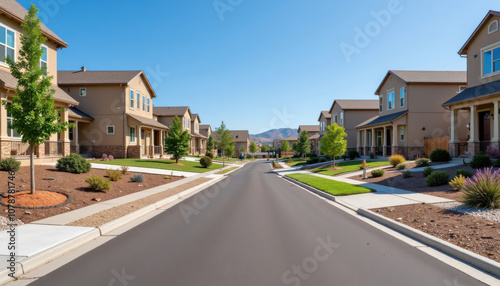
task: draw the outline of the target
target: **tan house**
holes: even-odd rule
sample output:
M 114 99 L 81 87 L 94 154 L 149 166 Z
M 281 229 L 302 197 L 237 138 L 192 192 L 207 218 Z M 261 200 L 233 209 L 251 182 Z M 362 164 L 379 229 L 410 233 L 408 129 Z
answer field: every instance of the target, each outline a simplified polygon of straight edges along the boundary
M 442 105 L 450 111 L 450 121 L 451 137 L 449 143 L 450 153 L 454 156 L 473 156 L 480 151 L 486 151 L 489 145 L 499 148 L 500 142 L 500 108 L 499 104 L 500 98 L 500 66 L 497 61 L 500 57 L 500 33 L 499 28 L 500 12 L 490 10 L 457 54 L 467 58 L 467 85 L 464 90 L 447 101 Z
M 206 125 L 200 124 L 200 134 L 206 137 L 206 138 L 209 138 L 212 136 L 212 132 L 211 125 L 205 124 Z M 215 155 L 213 156 L 217 155 L 217 150 L 215 149 L 213 150 L 207 150 L 210 151 Z M 207 139 L 207 143 L 208 143 L 208 139 Z
M 320 153 L 320 126 L 318 125 L 300 125 L 298 129 L 298 136 L 299 138 L 301 134 L 303 131 L 307 131 L 308 137 L 311 143 L 311 153 L 313 153 L 319 155 Z
M 208 139 L 208 137 L 201 134 L 200 131 L 200 126 L 201 120 L 198 114 L 192 114 L 191 125 L 191 139 L 190 146 L 191 154 L 194 155 L 199 155 L 201 154 L 203 155 L 207 152 L 206 147 Z
M 357 150 L 357 135 L 356 126 L 379 114 L 379 102 L 376 100 L 334 100 L 333 104 L 328 112 L 331 116 L 331 123 L 327 125 L 335 123 L 339 126 L 344 127 L 347 134 L 347 150 Z M 324 126 L 322 134 L 325 132 L 326 126 Z M 320 130 L 321 128 L 321 118 L 320 116 Z
M 153 100 L 156 95 L 143 71 L 88 71 L 84 66 L 79 71 L 58 71 L 58 78 L 59 86 L 67 92 L 71 97 L 79 102 L 78 110 L 73 110 L 77 116 L 70 117 L 70 121 L 75 122 L 75 128 L 71 131 L 72 135 L 71 139 L 73 151 L 82 154 L 90 154 L 95 157 L 99 157 L 103 154 L 112 155 L 116 158 L 151 158 L 163 156 L 164 139 L 169 128 L 158 122 L 153 115 Z
M 290 150 L 292 150 L 292 147 L 293 143 L 297 143 L 298 141 L 298 136 L 289 136 L 289 137 L 281 139 L 274 139 L 273 142 L 273 148 L 276 150 L 280 150 L 282 145 L 284 141 L 287 141 L 290 147 Z
M 372 118 L 356 126 L 357 132 L 357 149 L 364 155 L 374 154 L 388 157 L 392 154 L 400 154 L 410 159 L 426 156 L 424 146 L 425 138 L 449 137 L 450 113 L 442 108 L 441 104 L 458 93 L 466 86 L 466 73 L 462 71 L 400 71 L 390 70 L 384 78 L 375 93 L 379 98 L 379 115 Z
M 235 154 L 239 155 L 243 154 L 247 154 L 249 153 L 250 143 L 251 142 L 248 130 L 232 130 L 230 131 L 232 138 L 233 136 L 233 142 L 235 142 Z M 244 152 L 240 152 L 239 150 L 242 146 L 246 149 L 245 150 Z
M 0 3 L 0 101 L 5 101 L 9 102 L 16 94 L 17 80 L 11 76 L 9 67 L 4 60 L 6 58 L 17 60 L 21 46 L 21 36 L 24 32 L 21 26 L 28 12 L 20 4 L 13 0 L 2 0 Z M 55 91 L 53 97 L 56 109 L 62 109 L 61 121 L 68 122 L 71 112 L 70 107 L 77 106 L 78 102 L 57 86 L 58 79 L 57 68 L 57 53 L 59 49 L 65 48 L 69 45 L 44 25 L 42 23 L 42 33 L 48 40 L 41 46 L 44 52 L 39 65 L 47 68 L 47 74 L 53 76 L 52 87 Z M 11 157 L 18 159 L 27 158 L 30 154 L 30 150 L 29 145 L 21 142 L 21 138 L 17 132 L 9 127 L 13 119 L 11 115 L 7 113 L 5 106 L 0 104 L 0 159 Z M 34 151 L 38 162 L 43 158 L 60 157 L 70 154 L 70 147 L 69 130 L 58 134 L 54 134 L 43 144 L 36 147 Z

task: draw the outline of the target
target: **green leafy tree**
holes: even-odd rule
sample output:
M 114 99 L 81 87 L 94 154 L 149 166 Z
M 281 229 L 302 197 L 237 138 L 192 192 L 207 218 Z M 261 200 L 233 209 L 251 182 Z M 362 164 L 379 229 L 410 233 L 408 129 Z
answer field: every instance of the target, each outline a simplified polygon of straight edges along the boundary
M 246 152 L 246 150 L 245 146 L 241 146 L 239 149 L 239 153 L 242 154 Z
M 311 144 L 308 135 L 307 131 L 303 131 L 300 135 L 298 139 L 297 150 L 297 152 L 301 153 L 302 157 L 305 157 L 307 153 L 310 153 L 311 149 Z
M 253 141 L 251 141 L 249 149 L 251 150 L 249 150 L 252 154 L 252 155 L 259 150 L 258 149 L 258 148 L 255 142 Z
M 235 154 L 235 144 L 233 144 L 235 143 L 231 144 L 227 147 L 225 152 L 229 159 L 231 157 Z
M 292 145 L 292 150 L 296 152 L 298 152 L 298 142 L 293 142 Z
M 346 139 L 347 135 L 344 128 L 339 126 L 335 123 L 326 127 L 326 132 L 321 140 L 321 149 L 320 147 L 321 152 L 332 157 L 333 166 L 334 168 L 336 163 L 334 157 L 343 155 L 347 149 L 347 141 Z
M 262 145 L 261 150 L 261 152 L 268 152 L 269 149 L 267 145 Z
M 281 151 L 284 152 L 289 152 L 290 150 L 290 146 L 288 142 L 289 141 L 283 141 L 281 147 Z
M 225 166 L 225 161 L 224 159 L 226 152 L 232 145 L 232 150 L 234 155 L 234 146 L 233 137 L 232 137 L 230 132 L 226 127 L 226 126 L 223 120 L 220 127 L 216 128 L 215 133 L 215 143 L 218 148 L 222 151 L 223 162 L 223 166 Z M 228 156 L 232 156 L 232 153 L 231 155 Z
M 214 150 L 214 141 L 212 136 L 209 136 L 209 138 L 207 142 L 207 151 L 212 152 L 210 151 Z
M 55 109 L 53 97 L 55 90 L 51 88 L 52 84 L 51 82 L 53 77 L 47 75 L 47 69 L 40 66 L 40 60 L 44 52 L 41 45 L 48 40 L 42 35 L 41 22 L 37 15 L 39 10 L 32 4 L 27 15 L 24 19 L 26 24 L 20 24 L 26 33 L 20 35 L 21 47 L 17 61 L 6 57 L 7 62 L 10 67 L 12 76 L 18 81 L 16 91 L 16 95 L 12 99 L 12 103 L 8 105 L 6 101 L 1 101 L 6 108 L 7 112 L 13 115 L 13 121 L 10 127 L 16 130 L 22 137 L 22 142 L 30 144 L 30 186 L 31 194 L 35 194 L 34 148 L 50 138 L 52 134 L 63 132 L 73 126 L 67 122 L 61 122 L 61 117 L 62 109 Z
M 171 126 L 168 135 L 165 139 L 165 144 L 167 151 L 167 153 L 171 154 L 178 164 L 179 159 L 187 155 L 190 147 L 189 145 L 190 141 L 190 135 L 188 131 L 183 129 L 182 124 L 179 118 L 176 115 L 173 120 L 173 126 Z

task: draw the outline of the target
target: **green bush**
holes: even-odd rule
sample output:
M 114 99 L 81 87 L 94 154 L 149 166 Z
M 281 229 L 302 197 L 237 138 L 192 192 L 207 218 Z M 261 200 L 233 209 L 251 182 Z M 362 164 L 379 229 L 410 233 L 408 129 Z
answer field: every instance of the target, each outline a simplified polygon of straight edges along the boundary
M 433 162 L 447 162 L 451 160 L 451 156 L 449 152 L 443 149 L 439 149 L 439 148 L 431 152 L 430 156 L 430 160 Z
M 468 178 L 472 177 L 474 174 L 474 172 L 466 170 L 467 169 L 458 169 L 460 170 L 456 170 L 455 175 L 456 173 L 456 176 L 462 175 L 463 177 Z
M 0 160 L 0 170 L 7 171 L 12 171 L 16 172 L 20 170 L 21 162 L 18 161 L 12 158 L 8 158 Z
M 246 154 L 246 159 L 252 159 L 253 156 L 250 154 Z
M 432 173 L 426 178 L 426 182 L 429 187 L 444 185 L 448 184 L 450 180 L 449 175 L 447 172 L 443 171 L 437 171 Z
M 461 190 L 464 195 L 464 204 L 468 206 L 479 208 L 500 208 L 500 170 L 493 172 L 491 168 L 486 168 L 483 170 L 479 170 L 472 179 L 467 180 Z
M 200 159 L 200 163 L 203 168 L 209 168 L 212 164 L 212 159 L 210 157 L 206 156 Z
M 105 171 L 111 182 L 112 181 L 116 181 L 120 180 L 123 176 L 123 173 L 119 170 L 113 170 L 109 169 Z
M 318 157 L 314 157 L 309 159 L 305 162 L 308 164 L 315 164 L 320 162 L 320 158 Z
M 214 157 L 214 156 L 212 152 L 208 151 L 207 151 L 205 155 L 206 156 L 210 157 L 212 160 Z
M 383 169 L 375 169 L 377 170 L 372 170 L 371 173 L 372 177 L 381 177 L 385 174 L 385 170 Z
M 470 166 L 475 169 L 481 169 L 486 168 L 492 166 L 492 163 L 490 157 L 482 152 L 477 152 L 479 153 L 475 154 L 470 163 Z
M 466 179 L 463 175 L 459 175 L 457 176 L 449 182 L 449 184 L 453 189 L 457 191 L 461 189 L 465 184 L 466 183 Z
M 432 167 L 428 167 L 424 169 L 423 174 L 424 177 L 428 177 L 434 170 Z
M 397 170 L 405 170 L 406 168 L 406 164 L 398 164 L 396 167 Z
M 89 172 L 91 168 L 91 164 L 84 159 L 83 157 L 78 154 L 73 153 L 69 155 L 61 158 L 57 161 L 56 167 L 59 171 L 79 174 L 83 173 L 87 173 Z
M 413 176 L 412 172 L 409 170 L 404 171 L 402 173 L 402 177 L 405 178 L 409 178 Z
M 396 154 L 394 155 L 392 155 L 389 159 L 391 165 L 395 167 L 400 164 L 404 163 L 405 161 L 405 160 L 404 156 Z
M 313 158 L 318 157 L 318 155 L 313 153 L 309 153 L 305 155 L 307 156 L 305 157 Z
M 130 180 L 133 182 L 144 182 L 145 179 L 143 175 L 141 174 L 134 174 L 131 178 L 130 176 Z
M 319 163 L 327 162 L 327 159 L 325 157 L 321 157 L 319 162 L 321 162 Z
M 360 155 L 358 151 L 354 150 L 350 150 L 349 152 L 348 150 L 348 156 L 350 160 L 353 160 L 360 157 Z
M 369 157 L 371 159 L 376 159 L 376 157 L 374 153 L 372 152 L 370 152 Z
M 86 178 L 85 182 L 89 184 L 91 189 L 94 191 L 102 192 L 106 192 L 111 189 L 110 182 L 110 181 L 105 180 L 105 179 L 94 174 L 90 175 L 92 176 Z
M 416 163 L 416 167 L 424 167 L 429 166 L 430 160 L 426 158 L 419 158 L 414 162 Z

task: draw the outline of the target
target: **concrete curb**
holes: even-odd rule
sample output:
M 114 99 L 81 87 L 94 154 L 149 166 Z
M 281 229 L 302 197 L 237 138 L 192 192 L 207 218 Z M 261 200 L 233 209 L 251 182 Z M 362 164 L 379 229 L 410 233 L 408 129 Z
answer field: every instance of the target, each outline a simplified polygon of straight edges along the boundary
M 472 265 L 482 270 L 500 277 L 500 263 L 494 261 L 445 241 L 395 221 L 365 209 L 359 208 L 357 213 L 395 230 L 421 242 Z

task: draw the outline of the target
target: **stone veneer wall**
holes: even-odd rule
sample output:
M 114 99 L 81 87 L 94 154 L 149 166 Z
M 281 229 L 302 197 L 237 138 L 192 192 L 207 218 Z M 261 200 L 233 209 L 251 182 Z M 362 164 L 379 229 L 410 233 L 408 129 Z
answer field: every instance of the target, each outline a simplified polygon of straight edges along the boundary
M 96 158 L 100 158 L 104 154 L 111 155 L 115 158 L 123 158 L 123 154 L 126 147 L 124 146 L 109 146 L 100 145 L 96 146 L 80 146 L 80 153 L 83 154 L 92 154 L 90 155 Z

